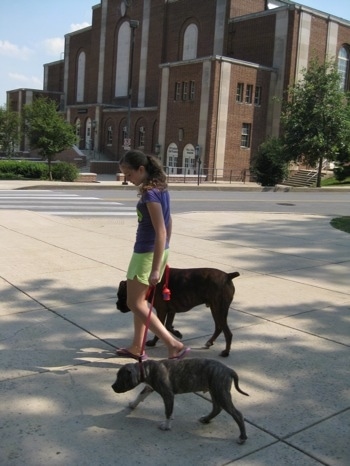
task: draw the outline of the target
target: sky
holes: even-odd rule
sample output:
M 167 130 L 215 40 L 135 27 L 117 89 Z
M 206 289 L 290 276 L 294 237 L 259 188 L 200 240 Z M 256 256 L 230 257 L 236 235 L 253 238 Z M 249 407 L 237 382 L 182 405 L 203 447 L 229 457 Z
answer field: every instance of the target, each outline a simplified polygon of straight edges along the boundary
M 63 58 L 64 46 L 64 35 L 68 33 L 91 25 L 92 15 L 92 6 L 99 3 L 99 0 L 0 0 L 0 107 L 6 103 L 6 91 L 21 88 L 43 89 L 43 65 Z M 350 2 L 342 0 L 303 0 L 297 3 L 346 19 L 350 21 Z

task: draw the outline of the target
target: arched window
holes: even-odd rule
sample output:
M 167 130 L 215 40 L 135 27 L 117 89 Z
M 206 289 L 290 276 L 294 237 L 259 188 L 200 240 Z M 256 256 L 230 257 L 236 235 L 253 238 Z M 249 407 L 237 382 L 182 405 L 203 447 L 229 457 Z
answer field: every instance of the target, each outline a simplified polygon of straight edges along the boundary
M 198 33 L 198 29 L 196 25 L 192 23 L 186 29 L 184 34 L 183 47 L 183 55 L 182 59 L 184 60 L 188 60 L 193 59 L 197 57 L 197 51 Z
M 115 79 L 115 97 L 124 97 L 128 95 L 129 64 L 130 56 L 130 50 L 131 30 L 129 24 L 126 20 L 121 26 L 119 30 L 118 36 L 117 51 L 116 68 Z
M 178 148 L 176 144 L 177 143 L 170 143 L 167 150 L 166 163 L 166 172 L 169 174 L 177 173 L 178 155 Z
M 341 47 L 339 51 L 338 58 L 338 71 L 340 75 L 341 79 L 340 82 L 340 86 L 341 90 L 346 91 L 348 90 L 349 72 L 349 52 L 346 47 Z
M 77 78 L 77 88 L 76 101 L 79 102 L 83 102 L 84 100 L 84 93 L 85 75 L 85 71 L 86 57 L 85 52 L 81 52 L 78 57 Z
M 81 123 L 80 118 L 77 118 L 75 122 L 75 132 L 78 139 L 79 141 L 80 137 Z

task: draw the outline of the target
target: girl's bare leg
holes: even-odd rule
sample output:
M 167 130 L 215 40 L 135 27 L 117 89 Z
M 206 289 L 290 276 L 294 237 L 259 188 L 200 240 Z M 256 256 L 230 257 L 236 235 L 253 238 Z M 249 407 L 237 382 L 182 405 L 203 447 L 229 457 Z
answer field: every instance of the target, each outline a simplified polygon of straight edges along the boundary
M 146 297 L 148 286 L 141 283 L 136 280 L 131 280 L 127 279 L 127 304 L 134 315 L 134 336 L 132 344 L 127 350 L 136 355 L 140 354 L 145 328 L 145 326 L 149 312 L 149 308 Z M 165 344 L 168 350 L 168 357 L 174 357 L 183 349 L 184 345 L 172 336 L 154 313 L 152 311 L 149 329 L 153 333 Z

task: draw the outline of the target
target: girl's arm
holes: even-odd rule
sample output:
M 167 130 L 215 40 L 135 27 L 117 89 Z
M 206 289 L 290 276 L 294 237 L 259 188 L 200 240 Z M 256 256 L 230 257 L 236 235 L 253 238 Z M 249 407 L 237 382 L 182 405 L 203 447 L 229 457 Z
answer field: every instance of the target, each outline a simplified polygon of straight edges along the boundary
M 168 226 L 166 230 L 168 243 L 170 243 L 171 236 L 172 232 L 172 218 L 170 215 Z
M 156 202 L 148 202 L 147 205 L 152 223 L 155 231 L 155 243 L 153 259 L 152 268 L 150 275 L 149 280 L 150 285 L 155 286 L 159 282 L 160 278 L 160 273 L 161 265 L 167 237 L 167 232 L 165 227 L 163 215 L 162 208 L 161 204 Z

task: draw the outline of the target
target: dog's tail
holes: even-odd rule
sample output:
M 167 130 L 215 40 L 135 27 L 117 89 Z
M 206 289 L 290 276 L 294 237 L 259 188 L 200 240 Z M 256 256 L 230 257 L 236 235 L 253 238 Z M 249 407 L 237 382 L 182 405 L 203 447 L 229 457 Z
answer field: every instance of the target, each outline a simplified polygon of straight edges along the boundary
M 228 275 L 228 279 L 231 280 L 241 275 L 240 274 L 239 272 L 234 272 L 226 274 Z
M 237 373 L 232 369 L 231 375 L 233 379 L 234 383 L 234 385 L 237 391 L 246 396 L 249 396 L 249 394 L 240 389 L 239 384 L 239 378 Z

